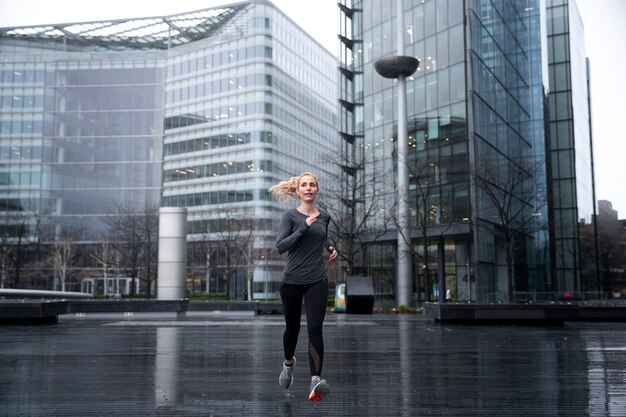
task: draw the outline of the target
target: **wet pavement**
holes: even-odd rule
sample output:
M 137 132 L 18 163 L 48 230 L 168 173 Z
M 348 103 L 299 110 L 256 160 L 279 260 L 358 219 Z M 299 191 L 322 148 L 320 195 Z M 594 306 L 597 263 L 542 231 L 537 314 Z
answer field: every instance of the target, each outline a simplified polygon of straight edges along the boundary
M 361 416 L 515 416 L 626 416 L 626 323 L 566 323 L 564 327 L 440 325 L 413 315 L 352 316 L 329 314 L 324 328 L 326 354 L 323 375 L 331 385 L 331 394 L 320 403 L 307 402 L 309 376 L 306 348 L 306 333 L 301 334 L 296 356 L 300 360 L 294 372 L 295 382 L 290 391 L 281 390 L 277 382 L 282 360 L 281 343 L 283 327 L 282 316 L 206 315 L 179 319 L 152 314 L 134 318 L 118 315 L 94 317 L 61 316 L 57 324 L 38 326 L 0 326 L 0 416 Z

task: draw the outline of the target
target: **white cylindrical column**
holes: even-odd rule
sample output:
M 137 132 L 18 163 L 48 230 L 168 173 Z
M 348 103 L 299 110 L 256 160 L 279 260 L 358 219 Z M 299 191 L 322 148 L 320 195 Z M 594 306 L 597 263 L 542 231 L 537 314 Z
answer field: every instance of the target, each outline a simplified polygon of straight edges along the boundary
M 185 298 L 185 285 L 186 269 L 187 247 L 186 243 L 187 227 L 187 209 L 178 207 L 163 207 L 159 209 L 159 240 L 158 263 L 158 275 L 157 296 L 159 300 L 173 300 Z

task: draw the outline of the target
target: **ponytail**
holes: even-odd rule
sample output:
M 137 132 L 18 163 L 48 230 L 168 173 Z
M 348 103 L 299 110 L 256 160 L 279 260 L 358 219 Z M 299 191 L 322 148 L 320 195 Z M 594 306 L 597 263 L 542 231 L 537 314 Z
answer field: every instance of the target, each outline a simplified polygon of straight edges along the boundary
M 291 177 L 288 181 L 282 181 L 275 185 L 269 188 L 268 191 L 275 194 L 285 196 L 287 200 L 292 199 L 299 199 L 297 192 L 298 187 L 300 179 L 304 176 L 309 176 L 313 177 L 318 185 L 319 190 L 319 182 L 316 176 L 309 172 L 304 172 L 299 175 Z

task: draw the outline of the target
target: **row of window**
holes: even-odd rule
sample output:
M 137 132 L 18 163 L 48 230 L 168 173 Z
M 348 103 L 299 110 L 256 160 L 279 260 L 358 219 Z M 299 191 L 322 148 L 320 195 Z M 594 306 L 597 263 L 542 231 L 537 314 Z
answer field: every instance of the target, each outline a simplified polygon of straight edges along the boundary
M 248 161 L 241 161 L 237 162 L 229 161 L 189 167 L 166 170 L 164 173 L 164 182 L 169 182 L 182 181 L 194 179 L 211 177 L 256 171 L 261 172 L 272 172 L 272 161 L 266 160 L 261 160 L 258 165 L 250 160 Z
M 90 62 L 86 61 L 89 68 L 83 67 L 83 62 L 79 63 L 82 68 L 68 69 L 63 64 L 49 65 L 47 71 L 42 69 L 25 69 L 21 68 L 7 69 L 0 69 L 0 81 L 3 85 L 12 84 L 25 85 L 32 84 L 54 86 L 94 86 L 123 84 L 133 86 L 140 84 L 155 84 L 160 83 L 163 77 L 158 61 L 134 61 L 138 64 L 148 65 L 143 68 L 97 68 L 102 65 L 107 66 L 101 61 L 94 60 Z
M 420 77 L 407 83 L 407 114 L 420 114 L 427 111 L 451 105 L 464 108 L 464 101 L 466 96 L 464 64 L 458 64 L 424 77 Z M 361 123 L 366 122 L 365 128 L 375 127 L 393 120 L 397 105 L 393 95 L 393 90 L 389 89 L 365 96 L 363 108 L 357 107 L 355 113 L 357 130 L 362 128 Z
M 167 207 L 190 207 L 245 202 L 254 200 L 255 190 L 220 190 L 215 191 L 168 196 L 162 197 L 162 206 Z M 271 196 L 269 196 L 266 190 L 259 190 L 260 196 L 267 200 L 271 200 Z
M 94 218 L 90 215 L 98 215 L 107 216 L 117 212 L 117 207 L 124 205 L 128 207 L 144 207 L 144 205 L 158 204 L 160 193 L 160 187 L 154 187 L 150 188 L 142 186 L 131 187 L 129 186 L 124 188 L 105 188 L 97 190 L 60 190 L 52 192 L 55 197 L 54 206 L 43 206 L 44 208 L 49 207 L 54 207 L 59 208 L 59 199 L 62 204 L 60 210 L 57 214 L 62 215 L 84 215 L 87 219 L 83 220 L 83 226 L 92 222 L 107 220 Z M 91 228 L 85 228 L 87 232 Z
M 220 233 L 233 227 L 228 226 L 229 219 L 212 219 L 210 220 L 196 220 L 187 222 L 187 234 L 199 234 Z M 269 219 L 255 219 L 254 226 L 255 230 L 260 231 L 271 231 L 277 229 L 273 221 Z
M 205 110 L 203 114 L 197 114 L 199 113 L 178 115 L 166 117 L 164 121 L 164 129 L 174 129 L 182 127 L 192 126 L 198 124 L 221 121 L 220 120 L 256 114 L 272 114 L 272 103 L 257 102 L 244 104 L 219 106 Z
M 162 108 L 162 86 L 158 84 L 154 85 L 117 85 L 75 86 L 55 89 L 56 111 L 78 111 L 82 112 L 91 111 L 122 110 L 141 110 L 145 109 L 152 110 Z M 46 102 L 46 110 L 53 110 L 48 108 L 48 96 Z
M 278 294 L 282 285 L 282 282 L 270 281 L 266 281 L 262 282 L 254 281 L 253 284 L 253 293 L 258 294 L 265 294 L 267 299 L 267 294 Z
M 35 172 L 25 171 L 23 172 L 0 172 L 0 187 L 5 188 L 15 188 L 15 189 L 27 187 L 39 187 L 41 184 L 41 172 Z
M 9 135 L 43 135 L 43 120 L 0 120 L 0 134 L 4 136 Z
M 0 161 L 8 161 L 29 160 L 33 159 L 40 160 L 42 155 L 41 146 L 19 145 L 14 146 L 0 146 Z
M 45 79 L 45 70 L 23 69 L 16 69 L 14 70 L 0 70 L 0 78 L 3 84 L 12 83 L 20 84 L 29 83 L 44 83 Z
M 28 95 L 20 94 L 16 94 L 14 95 L 3 95 L 0 100 L 0 106 L 3 111 L 18 111 L 23 109 L 28 110 L 43 110 L 44 102 L 44 96 L 40 95 L 26 94 Z
M 174 143 L 165 144 L 164 149 L 164 156 L 168 156 L 213 149 L 240 145 L 259 142 L 264 143 L 272 143 L 272 133 L 265 131 L 254 131 L 256 132 L 233 133 L 223 134 L 200 138 L 193 139 Z
M 177 88 L 167 92 L 166 99 L 166 103 L 170 104 L 188 100 L 193 100 L 197 98 L 201 98 L 212 95 L 215 95 L 231 91 L 235 91 L 254 86 L 272 86 L 272 80 L 271 75 L 261 74 L 251 74 L 245 76 L 217 79 L 203 83 Z
M 119 111 L 117 112 L 60 113 L 54 121 L 50 120 L 45 122 L 46 135 L 70 137 L 74 136 L 85 137 L 118 135 L 152 135 L 156 133 L 158 120 L 156 112 L 150 111 Z M 0 120 L 0 136 L 41 136 L 44 131 L 44 122 L 40 120 L 26 119 Z
M 310 92 L 309 90 L 303 89 L 291 79 L 282 77 L 275 77 L 273 80 L 273 94 L 276 96 L 280 95 L 288 102 L 297 103 L 314 117 L 318 118 L 325 121 L 331 121 L 332 125 L 335 126 L 336 114 L 336 108 L 323 105 L 320 99 Z M 294 114 L 300 113 L 289 104 L 287 108 L 291 108 Z
M 70 69 L 65 69 L 61 63 L 57 63 L 54 72 L 48 72 L 47 77 L 47 84 L 59 86 L 96 86 L 100 88 L 106 86 L 124 85 L 133 88 L 143 84 L 161 84 L 163 77 L 163 70 L 159 67 L 162 65 L 160 60 L 134 60 L 133 65 L 141 66 L 138 68 L 123 68 L 120 66 L 128 66 L 127 62 L 101 60 L 92 60 L 83 62 L 70 62 Z
M 470 203 L 467 189 L 463 189 L 453 192 L 451 186 L 445 186 L 441 187 L 434 187 L 433 194 L 425 198 L 418 190 L 411 190 L 409 193 L 409 202 L 416 202 L 410 206 L 410 217 L 411 225 L 417 227 L 422 227 L 425 223 L 429 226 L 450 224 L 456 222 L 463 222 L 468 220 L 470 216 Z M 424 198 L 426 199 L 426 207 L 422 205 Z
M 17 224 L 0 224 L 0 236 L 2 236 L 12 243 L 11 240 L 22 238 L 21 242 L 28 241 L 33 241 L 36 234 L 35 228 L 32 225 L 24 224 L 21 222 Z
M 337 133 L 334 127 L 336 124 L 336 114 L 328 114 L 328 118 L 322 119 L 313 118 L 302 109 L 296 108 L 290 99 L 281 97 L 275 96 L 271 115 L 289 129 L 289 134 L 304 138 L 308 138 L 318 145 L 317 152 L 323 156 L 332 150 L 324 149 L 323 145 L 330 146 Z M 301 142 L 297 140 L 288 141 L 296 145 L 295 155 L 302 155 L 306 157 L 310 154 L 307 147 L 303 147 Z M 285 149 L 285 151 L 293 151 Z
M 106 163 L 73 163 L 55 164 L 50 167 L 54 175 L 45 178 L 52 183 L 46 182 L 44 186 L 59 190 L 70 189 L 80 189 L 99 193 L 103 189 L 123 186 L 139 188 L 155 186 L 159 182 L 160 161 L 142 161 L 134 160 L 126 162 Z
M 211 69 L 211 68 L 234 63 L 245 60 L 256 58 L 272 58 L 272 48 L 268 46 L 254 45 L 243 49 L 217 52 L 204 56 L 168 65 L 167 72 L 167 77 L 170 78 L 194 73 Z
M 0 212 L 9 211 L 24 211 L 25 209 L 22 203 L 22 199 L 16 198 L 0 198 Z M 1 178 L 1 173 L 0 176 Z

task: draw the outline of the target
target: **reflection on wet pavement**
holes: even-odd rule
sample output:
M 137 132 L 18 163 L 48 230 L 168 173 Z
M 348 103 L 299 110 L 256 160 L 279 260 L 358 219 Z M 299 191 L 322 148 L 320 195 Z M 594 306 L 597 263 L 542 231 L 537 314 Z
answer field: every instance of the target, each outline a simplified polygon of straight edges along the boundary
M 351 316 L 330 314 L 325 325 L 325 360 L 323 374 L 332 386 L 332 392 L 322 403 L 308 403 L 308 366 L 306 362 L 306 331 L 301 335 L 296 356 L 303 358 L 294 372 L 295 382 L 288 392 L 277 385 L 281 364 L 282 317 L 212 317 L 175 320 L 152 318 L 138 320 L 61 318 L 58 324 L 46 326 L 0 326 L 0 416 L 174 415 L 233 416 L 342 416 L 515 415 L 534 416 L 557 415 L 626 416 L 626 323 L 568 323 L 563 327 L 437 325 L 415 316 Z

